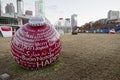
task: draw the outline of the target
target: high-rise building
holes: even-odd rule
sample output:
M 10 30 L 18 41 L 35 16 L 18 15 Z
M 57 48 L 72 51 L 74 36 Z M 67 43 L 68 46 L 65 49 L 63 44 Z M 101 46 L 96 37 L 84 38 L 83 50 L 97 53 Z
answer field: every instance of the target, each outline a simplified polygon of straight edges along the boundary
M 44 0 L 37 0 L 39 1 L 35 1 L 35 15 L 43 15 L 44 16 L 45 15 L 44 6 Z
M 66 18 L 65 21 L 65 26 L 71 26 L 70 22 L 70 18 Z
M 67 19 L 62 18 L 58 18 L 60 19 L 56 22 L 55 27 L 55 28 L 58 32 L 58 33 L 62 34 L 67 33 L 71 33 L 72 29 L 70 22 L 70 18 L 65 18 Z
M 0 17 L 2 12 L 1 7 L 1 0 L 0 1 Z
M 110 20 L 119 19 L 120 17 L 120 12 L 118 11 L 114 11 L 110 10 L 108 13 L 108 20 Z
M 20 16 L 21 15 L 24 13 L 24 5 L 23 0 L 17 0 L 17 12 Z
M 71 17 L 71 26 L 73 27 L 77 27 L 77 15 L 75 14 L 74 13 Z
M 6 13 L 10 14 L 15 13 L 15 8 L 13 4 L 14 3 L 9 3 L 11 4 L 7 4 L 5 8 L 5 13 Z
M 33 13 L 31 12 L 33 11 L 27 10 L 25 11 L 25 15 L 30 15 L 31 17 Z
M 75 14 L 74 13 L 71 17 L 71 23 L 72 29 L 72 33 L 76 32 L 77 28 L 77 15 Z
M 5 7 L 5 13 L 9 13 L 9 5 L 8 3 Z

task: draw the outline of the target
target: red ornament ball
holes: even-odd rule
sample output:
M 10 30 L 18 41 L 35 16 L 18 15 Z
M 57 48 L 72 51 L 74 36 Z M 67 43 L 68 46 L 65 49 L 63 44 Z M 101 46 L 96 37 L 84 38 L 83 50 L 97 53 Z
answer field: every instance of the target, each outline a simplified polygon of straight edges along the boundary
M 36 69 L 48 66 L 49 65 L 56 61 L 60 54 L 61 49 L 61 45 L 60 36 L 53 26 L 50 25 L 42 21 L 41 23 L 41 19 L 33 19 L 28 22 L 30 23 L 28 23 L 23 26 L 16 32 L 11 41 L 11 49 L 13 57 L 18 64 L 23 67 L 27 69 Z M 39 22 L 34 22 L 35 20 Z

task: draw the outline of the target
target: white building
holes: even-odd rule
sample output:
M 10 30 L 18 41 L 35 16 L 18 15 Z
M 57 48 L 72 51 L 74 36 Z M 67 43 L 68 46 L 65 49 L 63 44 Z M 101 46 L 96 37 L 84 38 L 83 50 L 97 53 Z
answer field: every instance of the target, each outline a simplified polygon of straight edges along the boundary
M 23 0 L 17 0 L 17 13 L 20 15 L 24 14 L 24 5 Z
M 2 12 L 1 9 L 1 0 L 0 1 L 0 17 Z
M 70 22 L 70 18 L 66 18 L 65 21 L 64 25 L 65 23 L 65 26 L 71 26 Z
M 68 19 L 68 18 L 64 20 L 63 18 L 60 18 L 55 25 L 55 29 L 57 30 L 59 34 L 70 33 L 72 32 L 72 28 L 70 23 L 70 19 Z
M 118 11 L 114 11 L 110 10 L 108 13 L 108 20 L 112 20 L 117 19 L 117 21 L 120 17 L 120 12 Z

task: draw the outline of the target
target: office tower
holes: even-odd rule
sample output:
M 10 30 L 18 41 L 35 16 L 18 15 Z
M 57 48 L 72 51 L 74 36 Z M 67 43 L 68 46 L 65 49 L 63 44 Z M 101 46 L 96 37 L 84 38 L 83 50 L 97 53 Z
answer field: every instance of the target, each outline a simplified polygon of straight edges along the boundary
M 45 15 L 44 4 L 44 0 L 37 0 L 39 1 L 35 1 L 35 15 L 43 15 L 44 16 Z
M 24 5 L 23 0 L 17 0 L 17 13 L 20 15 L 24 14 Z
M 1 0 L 0 1 L 0 17 L 2 12 L 1 7 Z
M 108 20 L 110 20 L 119 19 L 120 17 L 120 12 L 118 11 L 114 11 L 110 10 L 108 13 Z
M 5 13 L 11 14 L 15 13 L 15 8 L 13 4 L 14 3 L 9 3 L 11 4 L 7 4 L 5 8 Z
M 71 26 L 70 22 L 70 18 L 66 18 L 65 21 L 65 26 Z
M 71 26 L 73 27 L 77 27 L 77 15 L 75 14 L 74 13 L 71 17 Z

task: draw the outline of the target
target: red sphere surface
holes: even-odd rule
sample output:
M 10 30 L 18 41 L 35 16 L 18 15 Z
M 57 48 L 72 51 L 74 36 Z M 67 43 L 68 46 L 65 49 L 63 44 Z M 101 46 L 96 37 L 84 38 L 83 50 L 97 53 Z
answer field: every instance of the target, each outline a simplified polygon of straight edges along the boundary
M 51 25 L 45 24 L 40 26 L 40 25 L 36 27 L 33 26 L 28 23 L 27 23 L 16 32 L 11 41 L 11 49 L 13 57 L 18 64 L 23 67 L 27 69 L 36 69 L 47 66 L 56 61 L 60 54 L 61 49 L 61 45 L 60 36 L 56 30 Z

